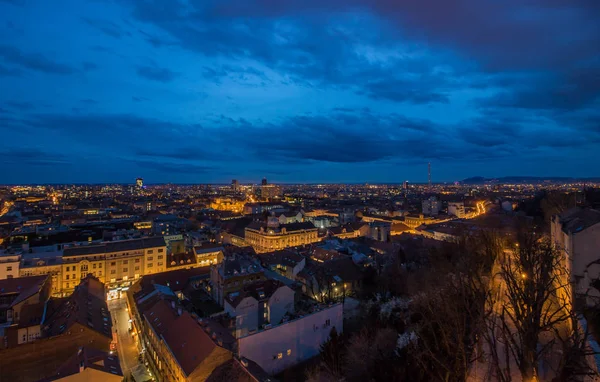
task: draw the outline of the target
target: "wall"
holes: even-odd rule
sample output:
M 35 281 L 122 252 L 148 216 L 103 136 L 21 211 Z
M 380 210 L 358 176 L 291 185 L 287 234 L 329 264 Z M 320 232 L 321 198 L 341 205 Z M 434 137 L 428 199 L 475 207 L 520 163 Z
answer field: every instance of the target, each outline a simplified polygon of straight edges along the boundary
M 270 374 L 275 374 L 319 354 L 319 346 L 328 339 L 331 330 L 334 326 L 340 334 L 343 330 L 343 304 L 337 304 L 321 311 L 252 335 L 238 339 L 239 355 L 255 362 Z
M 584 273 L 589 264 L 600 259 L 600 223 L 599 223 L 571 236 L 572 238 L 573 274 L 576 276 L 583 276 Z M 599 277 L 599 274 L 590 274 L 587 276 L 594 280 Z
M 254 332 L 258 330 L 259 320 L 259 312 L 258 301 L 252 297 L 246 297 L 234 309 L 230 306 L 228 311 L 229 302 L 225 301 L 225 308 L 236 320 L 236 330 L 235 337 L 237 338 L 248 335 L 250 332 Z
M 20 261 L 19 260 L 20 256 L 17 255 L 13 256 L 0 256 L 0 280 L 10 278 L 18 278 L 19 276 Z
M 294 291 L 290 288 L 286 286 L 282 286 L 275 291 L 269 300 L 269 322 L 273 325 L 278 325 L 281 321 L 285 314 L 289 312 L 294 314 L 294 299 L 295 295 Z

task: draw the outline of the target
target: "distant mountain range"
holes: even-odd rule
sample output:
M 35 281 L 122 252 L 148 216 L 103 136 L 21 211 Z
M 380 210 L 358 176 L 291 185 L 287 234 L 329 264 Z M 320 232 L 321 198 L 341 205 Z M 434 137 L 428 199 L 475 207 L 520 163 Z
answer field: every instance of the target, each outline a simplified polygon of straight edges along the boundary
M 577 178 L 571 177 L 545 177 L 523 176 L 509 176 L 494 178 L 487 178 L 480 176 L 475 176 L 462 180 L 461 183 L 466 184 L 506 183 L 508 184 L 523 183 L 544 183 L 548 182 L 552 183 L 559 182 L 600 182 L 600 177 Z

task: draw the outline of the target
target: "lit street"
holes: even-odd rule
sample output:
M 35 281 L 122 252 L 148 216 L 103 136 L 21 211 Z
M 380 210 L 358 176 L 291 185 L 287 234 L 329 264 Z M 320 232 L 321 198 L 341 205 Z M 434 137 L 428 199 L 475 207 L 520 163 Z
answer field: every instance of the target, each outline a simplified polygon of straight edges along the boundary
M 144 381 L 151 380 L 151 376 L 143 365 L 139 363 L 138 358 L 139 352 L 137 344 L 137 339 L 129 329 L 129 315 L 126 306 L 125 299 L 109 300 L 108 305 L 113 321 L 113 331 L 116 331 L 118 338 L 117 348 L 121 366 L 124 376 L 128 377 L 132 375 L 136 381 L 140 382 Z

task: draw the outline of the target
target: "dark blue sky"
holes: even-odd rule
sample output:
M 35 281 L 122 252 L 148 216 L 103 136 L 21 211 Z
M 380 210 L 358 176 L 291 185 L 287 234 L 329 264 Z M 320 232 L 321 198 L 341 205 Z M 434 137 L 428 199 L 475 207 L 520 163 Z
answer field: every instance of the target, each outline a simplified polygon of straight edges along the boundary
M 432 162 L 433 180 L 456 180 L 475 175 L 600 176 L 600 0 L 457 0 L 453 1 L 343 0 L 94 1 L 0 0 L 0 183 L 75 182 L 131 182 L 140 175 L 148 182 L 227 182 L 233 179 L 257 182 L 263 177 L 282 182 L 391 182 L 427 180 L 427 162 Z

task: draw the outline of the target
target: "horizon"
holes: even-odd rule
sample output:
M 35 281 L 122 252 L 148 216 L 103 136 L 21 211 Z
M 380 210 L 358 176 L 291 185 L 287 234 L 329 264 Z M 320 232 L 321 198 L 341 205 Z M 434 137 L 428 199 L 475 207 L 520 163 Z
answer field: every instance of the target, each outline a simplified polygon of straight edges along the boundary
M 0 184 L 86 184 L 129 183 L 134 173 L 159 183 L 216 184 L 235 178 L 245 182 L 266 177 L 280 183 L 387 183 L 399 181 L 427 182 L 427 162 L 432 164 L 432 179 L 441 182 L 460 181 L 476 174 L 551 177 L 591 178 L 597 171 L 597 154 L 600 150 L 600 58 L 600 28 L 594 3 L 562 4 L 537 0 L 523 1 L 461 0 L 458 5 L 439 3 L 433 9 L 427 4 L 376 0 L 281 2 L 275 8 L 270 1 L 177 1 L 173 0 L 105 2 L 68 0 L 62 7 L 40 0 L 0 1 L 0 76 L 3 91 L 0 97 Z

